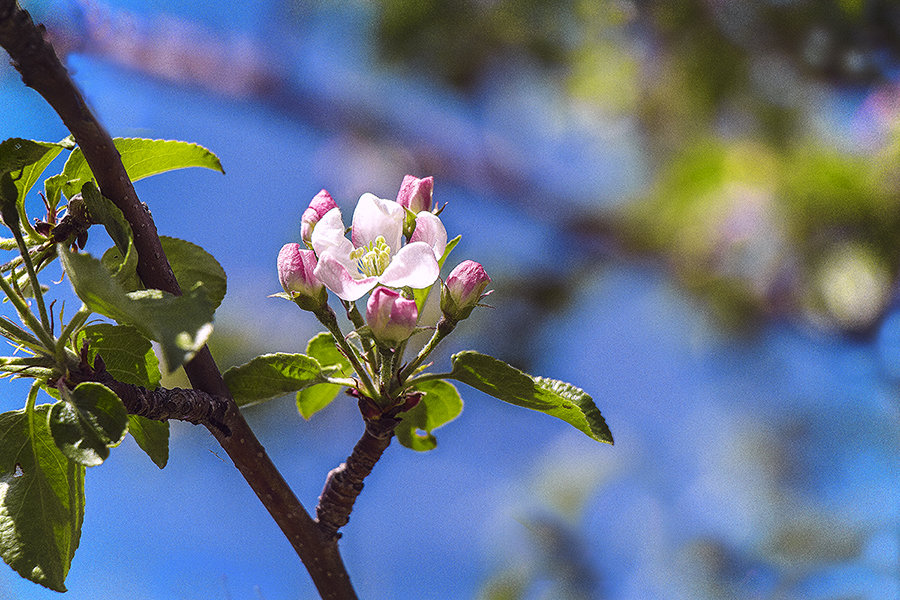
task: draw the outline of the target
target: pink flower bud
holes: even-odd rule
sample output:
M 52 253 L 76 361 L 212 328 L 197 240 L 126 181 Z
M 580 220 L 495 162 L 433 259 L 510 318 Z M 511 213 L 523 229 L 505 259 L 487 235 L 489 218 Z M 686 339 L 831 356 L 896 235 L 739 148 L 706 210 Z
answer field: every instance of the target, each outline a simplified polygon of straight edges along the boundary
M 432 206 L 433 184 L 433 177 L 428 177 L 420 179 L 410 175 L 406 175 L 403 180 L 397 198 L 397 202 L 414 213 L 418 213 L 422 211 L 430 211 Z
M 443 285 L 441 297 L 441 309 L 446 318 L 457 321 L 467 318 L 478 303 L 484 296 L 484 289 L 491 280 L 484 270 L 481 264 L 467 259 L 454 268 Z
M 306 243 L 308 247 L 311 247 L 311 240 L 312 232 L 317 222 L 328 212 L 332 209 L 337 207 L 336 203 L 328 192 L 323 189 L 312 199 L 308 207 L 304 212 L 301 218 L 301 239 Z
M 415 329 L 418 317 L 418 313 L 415 301 L 404 297 L 397 291 L 383 287 L 379 287 L 371 294 L 367 303 L 366 318 L 367 323 L 377 341 L 382 344 L 393 347 L 397 346 L 411 336 Z
M 303 250 L 298 243 L 288 243 L 283 246 L 278 255 L 277 264 L 279 279 L 284 291 L 302 308 L 306 310 L 313 310 L 323 307 L 327 301 L 327 291 L 325 287 L 314 274 L 317 261 L 315 254 L 312 250 Z

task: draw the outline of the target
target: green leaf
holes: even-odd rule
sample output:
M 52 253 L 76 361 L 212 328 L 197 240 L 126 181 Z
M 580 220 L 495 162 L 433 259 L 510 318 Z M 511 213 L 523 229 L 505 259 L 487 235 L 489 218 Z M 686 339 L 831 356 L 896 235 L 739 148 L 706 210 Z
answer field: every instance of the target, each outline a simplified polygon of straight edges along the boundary
M 134 327 L 129 325 L 115 325 L 107 323 L 100 323 L 84 327 L 79 333 L 76 339 L 76 347 L 80 348 L 84 339 L 89 341 L 89 362 L 94 365 L 94 358 L 99 353 L 102 357 L 107 371 L 120 382 L 141 386 L 150 389 L 156 388 L 160 381 L 159 363 L 149 340 Z
M 345 377 L 351 376 L 354 371 L 351 365 L 344 355 L 336 347 L 333 336 L 327 332 L 321 332 L 312 338 L 307 345 L 307 355 L 316 359 L 324 371 L 332 376 Z M 329 404 L 337 397 L 343 386 L 329 383 L 321 383 L 301 390 L 297 393 L 296 402 L 298 410 L 303 418 L 308 420 L 314 414 Z
M 337 367 L 336 375 L 342 377 L 348 377 L 353 374 L 354 370 L 348 359 L 341 353 L 337 347 L 332 334 L 328 332 L 321 332 L 309 340 L 307 345 L 306 354 L 311 357 L 316 359 L 320 366 L 324 369 L 331 367 Z
M 417 309 L 420 314 L 429 295 L 436 285 L 432 285 L 427 288 L 413 290 L 414 298 L 416 302 Z M 440 268 L 442 268 L 450 253 L 460 241 L 462 235 L 458 235 L 448 242 L 442 256 L 438 262 Z
M 109 456 L 109 447 L 117 445 L 124 439 L 128 424 L 128 414 L 120 399 L 108 388 L 96 382 L 86 382 L 78 385 L 70 392 L 63 391 L 63 399 L 52 406 L 48 416 L 49 428 L 57 447 L 70 459 L 86 466 L 98 466 Z
M 103 225 L 115 244 L 114 248 L 107 251 L 100 260 L 107 268 L 115 279 L 120 282 L 126 291 L 133 291 L 142 287 L 136 271 L 138 260 L 138 255 L 133 243 L 133 236 L 131 228 L 120 209 L 113 202 L 101 195 L 99 190 L 93 182 L 86 182 L 82 187 L 82 196 L 92 220 Z
M 113 246 L 107 249 L 101 257 L 100 261 L 110 274 L 120 285 L 125 292 L 131 292 L 146 289 L 137 273 L 137 253 L 133 252 L 125 257 L 116 246 Z
M 32 411 L 20 410 L 0 414 L 0 517 L 0 556 L 21 576 L 56 591 L 66 591 L 64 581 L 79 542 L 84 512 L 84 467 L 66 458 L 53 442 L 47 423 L 50 405 L 41 405 Z
M 169 455 L 169 423 L 150 419 L 136 415 L 128 415 L 128 429 L 139 446 L 161 470 L 166 466 Z
M 558 418 L 570 424 L 597 441 L 613 444 L 613 437 L 603 417 L 590 396 L 582 390 L 570 384 L 555 380 L 531 376 L 495 358 L 472 351 L 464 351 L 452 356 L 453 369 L 449 377 L 469 385 L 496 398 L 515 405 L 539 411 Z
M 296 400 L 296 404 L 298 411 L 303 418 L 308 420 L 317 412 L 321 410 L 331 403 L 337 396 L 340 392 L 343 386 L 337 384 L 325 383 L 321 383 L 301 390 L 297 393 Z
M 62 187 L 63 187 L 66 181 L 66 177 L 61 173 L 49 177 L 44 180 L 44 194 L 47 201 L 50 206 L 51 210 L 56 210 L 61 198 Z
M 27 194 L 47 167 L 59 154 L 65 148 L 72 148 L 68 138 L 58 143 L 42 142 L 17 138 L 12 138 L 0 143 L 0 175 L 10 172 L 17 193 L 16 203 L 21 222 L 26 232 L 31 236 L 36 235 L 25 214 L 24 203 Z
M 62 245 L 57 245 L 60 261 L 78 296 L 91 310 L 106 316 L 122 324 L 133 325 L 144 337 L 160 342 L 167 369 L 171 371 L 190 359 L 206 342 L 211 332 L 214 309 L 202 284 L 186 290 L 182 296 L 177 296 L 155 289 L 126 292 L 118 282 L 114 280 L 101 262 L 88 254 L 72 252 Z
M 418 404 L 410 410 L 400 415 L 402 420 L 395 430 L 399 442 L 406 447 L 419 451 L 426 451 L 434 449 L 437 443 L 432 431 L 456 418 L 462 411 L 463 403 L 455 386 L 445 381 L 439 380 L 432 380 L 416 385 L 415 390 L 425 393 Z
M 199 246 L 190 242 L 176 238 L 164 236 L 160 236 L 162 246 L 175 275 L 180 287 L 185 291 L 195 288 L 199 283 L 204 286 L 206 293 L 214 308 L 218 308 L 226 293 L 227 284 L 225 271 L 214 257 Z
M 186 142 L 170 140 L 155 140 L 136 138 L 115 138 L 114 143 L 122 158 L 123 164 L 130 179 L 134 182 L 146 177 L 173 170 L 191 167 L 201 167 L 224 172 L 218 158 L 209 150 L 199 145 Z M 80 148 L 75 148 L 66 163 L 63 170 L 66 181 L 61 190 L 69 198 L 79 191 L 84 182 L 92 180 L 93 176 Z
M 82 185 L 81 190 L 83 200 L 91 217 L 92 222 L 103 224 L 111 238 L 122 253 L 126 253 L 133 244 L 133 234 L 130 225 L 119 208 L 109 199 L 103 196 L 93 181 L 87 181 Z
M 239 406 L 249 405 L 280 397 L 326 381 L 326 377 L 321 366 L 314 358 L 301 354 L 274 353 L 259 356 L 242 365 L 228 369 L 223 375 L 225 382 Z
M 224 298 L 227 287 L 227 278 L 224 270 L 215 258 L 198 245 L 176 238 L 160 236 L 161 244 L 178 282 L 182 290 L 189 290 L 202 284 L 214 308 L 218 307 Z M 124 261 L 119 247 L 111 247 L 101 257 L 101 262 L 127 292 L 145 289 L 136 272 L 136 251 L 134 255 L 134 267 L 130 267 L 130 257 Z

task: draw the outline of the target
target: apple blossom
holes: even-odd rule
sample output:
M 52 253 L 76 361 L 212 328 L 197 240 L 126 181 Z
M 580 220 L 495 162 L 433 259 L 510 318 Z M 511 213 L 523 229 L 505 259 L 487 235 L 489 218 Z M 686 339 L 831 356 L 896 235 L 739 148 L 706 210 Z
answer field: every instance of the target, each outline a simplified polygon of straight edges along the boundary
M 308 207 L 304 212 L 301 218 L 301 238 L 311 249 L 311 237 L 315 226 L 322 217 L 329 211 L 337 207 L 336 203 L 328 192 L 323 188 L 311 201 Z
M 396 347 L 411 336 L 415 329 L 418 317 L 418 313 L 415 301 L 404 297 L 400 292 L 384 287 L 377 287 L 367 301 L 366 322 L 376 340 L 381 344 L 392 347 Z
M 417 289 L 429 287 L 439 276 L 438 251 L 443 252 L 446 241 L 446 233 L 439 219 L 425 227 L 421 236 L 405 245 L 401 244 L 406 211 L 399 203 L 366 193 L 360 197 L 353 215 L 351 239 L 347 240 L 339 207 L 329 210 L 318 222 L 311 235 L 311 243 L 318 257 L 315 276 L 344 301 L 355 301 L 380 284 L 392 288 L 408 287 Z
M 467 318 L 478 303 L 486 294 L 483 293 L 486 286 L 491 280 L 484 270 L 481 264 L 467 259 L 453 269 L 442 287 L 441 300 L 441 309 L 444 315 L 450 320 L 457 321 Z
M 283 246 L 278 254 L 277 264 L 279 280 L 285 292 L 302 308 L 306 310 L 315 310 L 324 306 L 327 301 L 327 291 L 322 282 L 315 276 L 316 258 L 315 253 L 311 250 L 305 250 L 297 243 L 288 243 Z
M 419 213 L 423 211 L 430 211 L 432 206 L 433 184 L 434 181 L 432 176 L 420 179 L 410 175 L 406 175 L 403 180 L 397 198 L 397 203 L 415 213 Z

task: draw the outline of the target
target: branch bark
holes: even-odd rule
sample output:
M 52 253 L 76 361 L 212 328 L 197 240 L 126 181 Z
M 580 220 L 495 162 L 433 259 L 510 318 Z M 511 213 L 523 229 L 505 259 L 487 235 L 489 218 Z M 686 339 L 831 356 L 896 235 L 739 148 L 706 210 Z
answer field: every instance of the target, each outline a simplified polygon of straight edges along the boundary
M 348 459 L 329 473 L 316 510 L 318 523 L 321 530 L 332 539 L 337 540 L 340 536 L 338 530 L 348 522 L 356 499 L 363 489 L 364 479 L 368 476 L 383 453 L 390 444 L 399 420 L 391 417 L 382 417 L 375 419 L 365 419 L 366 426 L 363 435 L 357 443 Z
M 24 83 L 39 93 L 58 114 L 81 148 L 103 194 L 118 206 L 132 227 L 135 246 L 138 252 L 138 274 L 145 285 L 175 294 L 182 293 L 163 251 L 155 225 L 146 207 L 139 200 L 111 137 L 93 115 L 50 44 L 45 39 L 43 26 L 35 26 L 28 12 L 22 9 L 16 0 L 0 0 L 0 44 L 9 54 Z M 332 600 L 349 600 L 357 598 L 340 556 L 335 536 L 325 535 L 298 500 L 272 462 L 235 404 L 208 349 L 204 347 L 184 368 L 194 388 L 226 400 L 221 426 L 206 424 L 286 536 L 305 566 L 321 596 Z
M 93 367 L 87 362 L 86 345 L 82 353 L 82 361 L 77 370 L 71 369 L 66 382 L 73 387 L 80 383 L 90 381 L 100 383 L 111 389 L 122 401 L 128 413 L 159 421 L 180 420 L 199 425 L 221 429 L 226 433 L 224 421 L 229 399 L 211 395 L 199 389 L 165 388 L 150 390 L 142 386 L 125 383 L 116 379 L 106 370 L 104 361 L 100 355 L 95 358 Z

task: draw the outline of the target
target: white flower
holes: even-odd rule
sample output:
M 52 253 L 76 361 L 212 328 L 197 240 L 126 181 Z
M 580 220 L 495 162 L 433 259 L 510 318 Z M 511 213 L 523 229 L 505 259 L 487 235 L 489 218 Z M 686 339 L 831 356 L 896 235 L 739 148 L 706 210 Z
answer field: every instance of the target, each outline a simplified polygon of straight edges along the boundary
M 318 259 L 314 274 L 327 287 L 343 300 L 352 301 L 359 299 L 379 284 L 393 288 L 409 287 L 414 289 L 425 288 L 433 284 L 439 274 L 438 258 L 442 255 L 446 241 L 446 232 L 438 217 L 429 218 L 420 235 L 413 234 L 411 242 L 401 246 L 405 209 L 397 202 L 381 199 L 369 193 L 361 195 L 353 215 L 351 241 L 346 238 L 340 211 L 337 207 L 330 210 L 320 219 L 312 233 L 311 242 Z

